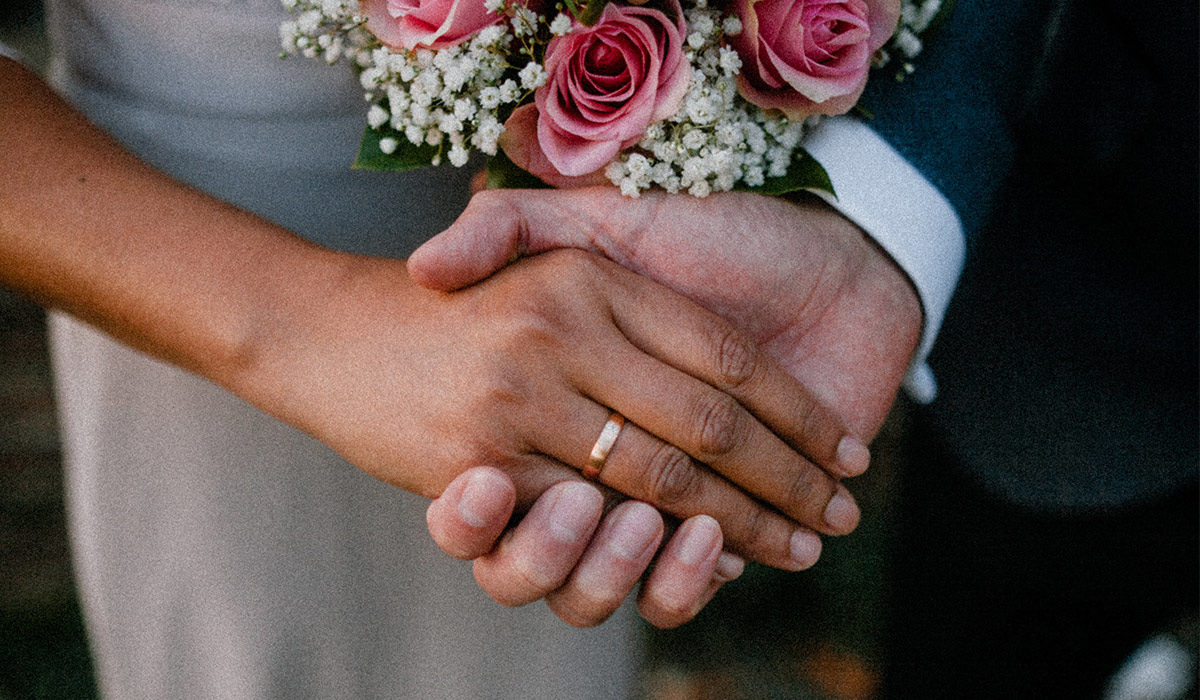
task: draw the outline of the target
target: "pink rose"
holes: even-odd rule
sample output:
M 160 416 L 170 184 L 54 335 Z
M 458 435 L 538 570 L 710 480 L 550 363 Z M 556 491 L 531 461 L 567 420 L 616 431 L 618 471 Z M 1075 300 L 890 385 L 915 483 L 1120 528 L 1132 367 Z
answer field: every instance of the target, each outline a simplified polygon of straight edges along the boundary
M 743 24 L 743 31 L 730 41 L 744 63 L 739 78 L 739 92 L 750 102 L 763 108 L 781 110 L 789 119 L 797 120 L 812 114 L 839 114 L 848 111 L 857 101 L 865 85 L 872 54 L 888 40 L 895 29 L 900 12 L 900 0 L 735 0 L 734 9 Z
M 596 173 L 622 150 L 640 140 L 649 125 L 668 117 L 678 109 L 687 90 L 691 70 L 680 49 L 685 30 L 679 0 L 670 0 L 671 18 L 656 8 L 607 4 L 599 20 L 592 28 L 577 24 L 569 34 L 551 40 L 546 50 L 544 61 L 548 82 L 535 92 L 536 139 L 531 138 L 529 111 L 518 110 L 506 125 L 505 152 L 519 164 L 527 165 L 531 173 L 547 181 Z
M 361 0 L 360 6 L 367 19 L 367 28 L 386 45 L 410 50 L 420 47 L 439 49 L 458 44 L 469 39 L 480 30 L 504 20 L 503 16 L 489 12 L 484 5 L 484 0 Z

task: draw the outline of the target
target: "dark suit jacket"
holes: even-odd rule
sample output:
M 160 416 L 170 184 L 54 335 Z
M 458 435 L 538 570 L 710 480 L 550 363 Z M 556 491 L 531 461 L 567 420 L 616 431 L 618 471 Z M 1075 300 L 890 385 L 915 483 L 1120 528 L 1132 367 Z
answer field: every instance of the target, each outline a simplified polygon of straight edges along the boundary
M 1027 0 L 1000 3 L 959 0 L 950 21 L 917 59 L 917 72 L 899 86 L 876 80 L 864 98 L 878 130 L 945 192 L 961 213 L 969 238 L 969 263 L 931 359 L 941 393 L 926 415 L 958 463 L 989 489 L 1021 504 L 1056 510 L 1103 508 L 1149 499 L 1182 487 L 1195 488 L 1198 467 L 1197 252 L 1197 10 L 1195 2 L 1118 3 L 1109 1 Z

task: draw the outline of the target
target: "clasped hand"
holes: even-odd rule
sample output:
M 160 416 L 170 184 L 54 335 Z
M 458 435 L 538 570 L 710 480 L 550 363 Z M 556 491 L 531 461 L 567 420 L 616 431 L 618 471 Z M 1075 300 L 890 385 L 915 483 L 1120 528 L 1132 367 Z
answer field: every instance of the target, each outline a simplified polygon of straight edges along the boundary
M 602 188 L 571 192 L 492 192 L 478 196 L 456 225 L 418 251 L 409 262 L 414 278 L 431 287 L 450 290 L 478 281 L 516 257 L 566 245 L 596 251 L 677 290 L 736 323 L 817 393 L 837 407 L 860 436 L 873 435 L 891 402 L 919 331 L 920 311 L 908 280 L 852 225 L 820 203 L 791 204 L 751 195 L 721 195 L 704 200 L 650 195 L 635 203 Z M 707 587 L 690 582 L 672 543 L 663 552 L 639 599 L 643 615 L 657 624 L 677 624 L 689 618 L 730 574 L 726 565 Z M 865 466 L 865 452 L 853 441 L 844 442 L 843 460 L 820 452 L 836 443 L 819 437 L 827 429 L 826 411 L 796 413 L 790 421 L 758 404 L 742 404 L 768 427 L 791 437 L 790 443 L 837 477 L 855 473 Z M 507 602 L 507 582 L 521 577 L 511 562 L 530 559 L 546 523 L 537 506 L 492 552 L 476 561 L 477 579 L 495 598 Z M 448 504 L 461 502 L 462 491 L 453 487 L 430 507 L 430 530 L 444 549 L 466 559 L 486 552 L 501 528 L 497 521 L 473 532 Z M 573 574 L 568 562 L 557 569 L 568 583 L 558 590 L 546 589 L 551 606 L 567 621 L 589 623 L 603 618 L 574 614 L 578 607 L 562 601 L 590 599 L 573 583 L 578 576 L 593 579 L 614 536 L 607 520 Z M 719 461 L 709 466 L 763 501 L 779 506 L 778 493 L 755 477 L 754 466 L 726 468 Z M 771 366 L 774 389 L 815 407 L 811 394 Z M 727 391 L 745 383 L 695 371 L 696 365 L 675 365 Z M 813 523 L 811 514 L 784 505 L 782 510 L 827 533 L 846 529 Z M 713 450 L 688 450 L 694 460 L 672 457 L 702 471 Z M 780 566 L 744 544 L 734 531 L 731 548 Z M 662 598 L 686 599 L 681 590 L 691 591 L 691 603 L 669 610 Z M 795 416 L 809 415 L 808 437 L 794 432 Z M 736 337 L 739 353 L 761 354 L 742 337 Z M 646 405 L 647 420 L 674 404 Z M 661 432 L 662 450 L 671 450 L 672 437 Z M 849 528 L 858 517 L 850 507 L 844 510 Z M 687 523 L 676 539 L 698 529 Z M 769 453 L 748 450 L 746 459 Z M 504 480 L 496 477 L 496 491 L 504 490 Z M 751 522 L 761 523 L 751 503 Z M 729 398 L 756 400 L 742 393 Z M 510 512 L 497 500 L 498 512 Z
M 597 481 L 682 521 L 703 514 L 719 524 L 719 532 L 704 517 L 680 529 L 679 561 L 715 571 L 723 548 L 776 567 L 798 569 L 812 565 L 821 551 L 818 533 L 848 533 L 857 524 L 857 508 L 833 475 L 855 474 L 865 467 L 865 452 L 838 448 L 854 441 L 839 420 L 747 338 L 722 319 L 672 291 L 597 256 L 576 251 L 561 251 L 520 261 L 479 284 L 452 294 L 417 289 L 398 262 L 345 256 L 346 269 L 295 323 L 269 324 L 286 334 L 254 377 L 287 397 L 265 397 L 243 386 L 261 405 L 315 435 L 372 475 L 410 491 L 433 497 L 470 467 L 489 466 L 503 471 L 515 486 L 516 507 L 522 511 L 555 484 L 582 479 L 579 470 L 612 410 L 628 417 Z M 553 513 L 588 511 L 587 497 L 572 489 L 558 489 L 545 507 L 554 540 L 538 554 L 553 567 L 518 559 L 506 569 L 514 583 L 489 589 L 503 603 L 520 604 L 546 595 L 589 571 L 568 566 L 599 522 L 599 499 L 590 507 L 594 516 L 556 521 Z M 643 514 L 635 524 L 646 546 L 623 552 L 629 571 L 588 596 L 602 599 L 573 620 L 585 625 L 607 616 L 634 585 L 655 551 L 661 526 L 646 528 Z M 605 527 L 617 527 L 632 505 L 614 511 Z M 679 603 L 664 605 L 678 616 Z

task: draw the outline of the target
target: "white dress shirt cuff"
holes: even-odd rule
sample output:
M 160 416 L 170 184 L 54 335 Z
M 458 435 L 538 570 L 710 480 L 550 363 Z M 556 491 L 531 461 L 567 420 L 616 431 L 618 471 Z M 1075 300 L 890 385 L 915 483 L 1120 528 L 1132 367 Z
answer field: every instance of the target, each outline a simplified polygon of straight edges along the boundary
M 937 395 L 934 377 L 926 362 L 963 267 L 966 244 L 961 222 L 949 201 L 910 164 L 874 131 L 859 120 L 848 115 L 824 119 L 806 139 L 805 147 L 825 168 L 834 184 L 836 197 L 820 192 L 816 193 L 871 236 L 893 259 L 912 281 L 923 307 L 924 321 L 918 347 L 903 383 L 904 390 L 916 401 L 927 404 Z

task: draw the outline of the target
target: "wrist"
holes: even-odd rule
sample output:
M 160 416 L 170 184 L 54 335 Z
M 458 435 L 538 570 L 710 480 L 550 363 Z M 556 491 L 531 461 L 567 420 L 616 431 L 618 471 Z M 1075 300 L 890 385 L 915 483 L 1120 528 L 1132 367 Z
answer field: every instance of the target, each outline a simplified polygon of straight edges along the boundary
M 904 386 L 917 401 L 929 402 L 937 390 L 924 363 L 933 345 L 962 268 L 965 255 L 965 237 L 956 211 L 944 196 L 882 138 L 860 121 L 849 117 L 837 117 L 823 122 L 806 141 L 806 147 L 826 168 L 835 184 L 837 196 L 824 198 L 836 209 L 859 225 L 911 281 L 923 308 L 921 339 Z
M 409 317 L 416 287 L 408 278 L 403 261 L 361 256 L 334 251 L 299 241 L 300 245 L 267 264 L 249 288 L 257 301 L 240 321 L 241 329 L 223 367 L 213 373 L 218 382 L 253 405 L 317 437 L 324 438 L 323 413 L 332 411 L 356 381 L 354 352 L 362 352 L 359 341 L 370 337 L 373 330 Z M 390 356 L 400 351 L 394 347 L 380 347 L 378 353 Z
M 798 359 L 816 386 L 824 386 L 823 400 L 829 405 L 840 407 L 847 423 L 860 438 L 871 439 L 887 414 L 913 357 L 922 329 L 923 309 L 912 281 L 886 252 L 855 223 L 812 194 L 788 197 L 797 214 L 791 227 L 800 232 L 799 243 L 807 256 L 818 261 L 809 267 L 817 285 L 803 299 L 800 314 L 810 317 L 799 339 Z M 839 349 L 833 355 L 826 351 L 832 347 Z

